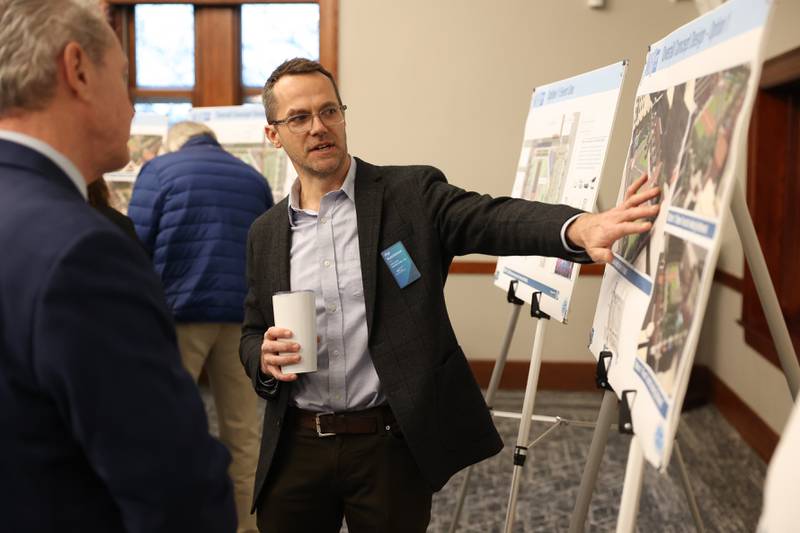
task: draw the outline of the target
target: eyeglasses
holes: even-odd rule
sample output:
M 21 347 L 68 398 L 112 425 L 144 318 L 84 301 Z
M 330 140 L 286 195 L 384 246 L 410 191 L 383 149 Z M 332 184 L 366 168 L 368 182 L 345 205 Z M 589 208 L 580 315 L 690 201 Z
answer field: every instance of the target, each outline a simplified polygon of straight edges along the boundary
M 345 119 L 344 112 L 348 107 L 345 105 L 327 107 L 321 110 L 317 113 L 303 113 L 291 116 L 285 119 L 272 121 L 271 125 L 275 126 L 283 124 L 287 125 L 290 132 L 297 134 L 306 133 L 311 130 L 314 115 L 317 116 L 324 126 L 330 127 L 338 125 L 343 123 Z

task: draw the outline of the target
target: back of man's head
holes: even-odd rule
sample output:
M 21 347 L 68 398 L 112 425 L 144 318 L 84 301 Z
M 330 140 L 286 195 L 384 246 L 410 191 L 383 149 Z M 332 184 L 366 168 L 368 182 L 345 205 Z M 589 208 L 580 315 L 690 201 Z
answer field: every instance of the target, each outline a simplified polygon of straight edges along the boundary
M 189 140 L 194 137 L 201 136 L 207 136 L 216 140 L 216 134 L 206 125 L 201 123 L 190 121 L 182 121 L 171 126 L 167 134 L 165 145 L 165 152 L 173 152 L 178 150 Z
M 44 108 L 53 97 L 57 83 L 57 58 L 69 42 L 76 42 L 95 64 L 100 64 L 111 42 L 111 34 L 97 0 L 0 0 L 0 118 L 18 110 L 31 111 Z

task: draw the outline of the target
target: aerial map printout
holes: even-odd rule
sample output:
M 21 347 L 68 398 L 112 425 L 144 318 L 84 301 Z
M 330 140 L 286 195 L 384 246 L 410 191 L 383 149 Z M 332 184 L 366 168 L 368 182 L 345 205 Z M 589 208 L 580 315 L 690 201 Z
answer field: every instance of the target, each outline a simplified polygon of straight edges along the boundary
M 627 62 L 620 62 L 587 73 L 538 88 L 534 91 L 524 131 L 523 142 L 512 193 L 513 197 L 542 202 L 566 204 L 589 211 L 593 211 Z M 516 295 L 530 304 L 534 292 L 542 293 L 539 299 L 540 309 L 555 320 L 566 322 L 574 283 L 578 276 L 579 265 L 560 259 L 535 256 L 499 258 L 495 274 L 495 286 L 507 291 L 512 280 L 517 280 Z
M 287 179 L 287 169 L 291 169 L 284 151 L 276 149 L 266 142 L 264 131 L 266 120 L 263 107 L 252 103 L 239 106 L 205 107 L 193 108 L 189 114 L 189 120 L 205 124 L 213 130 L 223 148 L 261 173 L 268 182 L 276 203 L 288 194 Z
M 131 126 L 131 131 L 128 143 L 128 147 L 130 154 L 130 162 L 120 170 L 104 175 L 110 194 L 110 202 L 113 207 L 126 215 L 135 181 L 142 166 L 161 153 L 163 144 L 168 128 L 168 120 L 166 116 L 153 113 L 137 112 L 134 116 Z
M 631 404 L 633 428 L 640 441 L 646 459 L 657 468 L 667 468 L 721 242 L 720 229 L 733 193 L 737 155 L 746 141 L 746 131 L 760 75 L 762 38 L 771 6 L 770 0 L 731 0 L 651 45 L 635 101 L 632 136 L 619 196 L 620 202 L 627 187 L 645 173 L 649 178 L 642 190 L 655 186 L 661 187 L 661 208 L 650 232 L 621 239 L 615 244 L 613 264 L 606 267 L 590 339 L 590 349 L 597 359 L 604 352 L 611 352 L 610 360 L 605 359 L 611 385 L 619 396 L 622 391 L 636 391 Z

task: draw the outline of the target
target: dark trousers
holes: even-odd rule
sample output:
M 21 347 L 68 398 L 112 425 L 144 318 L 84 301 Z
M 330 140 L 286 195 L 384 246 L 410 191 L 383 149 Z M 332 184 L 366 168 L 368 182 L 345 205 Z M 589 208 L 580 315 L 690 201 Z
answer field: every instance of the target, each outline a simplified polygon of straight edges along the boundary
M 257 512 L 257 524 L 261 533 L 339 533 L 344 516 L 350 533 L 385 532 L 424 533 L 430 520 L 432 490 L 423 477 L 394 421 L 379 420 L 378 432 L 371 434 L 343 434 L 320 438 L 314 430 L 294 424 L 289 410 Z

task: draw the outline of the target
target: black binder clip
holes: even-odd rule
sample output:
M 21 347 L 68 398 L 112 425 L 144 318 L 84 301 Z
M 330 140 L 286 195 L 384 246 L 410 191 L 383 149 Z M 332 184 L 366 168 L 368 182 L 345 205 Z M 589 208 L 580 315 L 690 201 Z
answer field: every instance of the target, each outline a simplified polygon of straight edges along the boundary
M 516 305 L 520 305 L 524 304 L 524 301 L 516 297 L 515 293 L 518 282 L 517 280 L 511 280 L 509 284 L 507 295 L 507 301 L 512 304 Z
M 541 311 L 540 306 L 540 300 L 542 293 L 540 292 L 533 292 L 531 300 L 531 312 L 530 310 L 531 317 L 539 319 L 550 319 L 549 315 Z
M 524 466 L 525 460 L 526 460 L 527 448 L 520 446 L 516 446 L 514 451 L 513 458 L 513 464 L 516 466 Z
M 597 362 L 595 379 L 597 387 L 603 389 L 613 392 L 613 389 L 609 382 L 608 375 L 608 369 L 610 366 L 610 360 L 612 356 L 612 352 L 605 350 L 600 352 L 599 358 Z M 606 364 L 606 360 L 608 360 L 608 364 Z
M 620 433 L 625 434 L 634 435 L 634 430 L 631 415 L 631 411 L 632 401 L 636 394 L 636 390 L 623 390 L 621 395 L 619 415 L 619 422 L 618 427 Z M 633 395 L 633 398 L 628 398 Z

